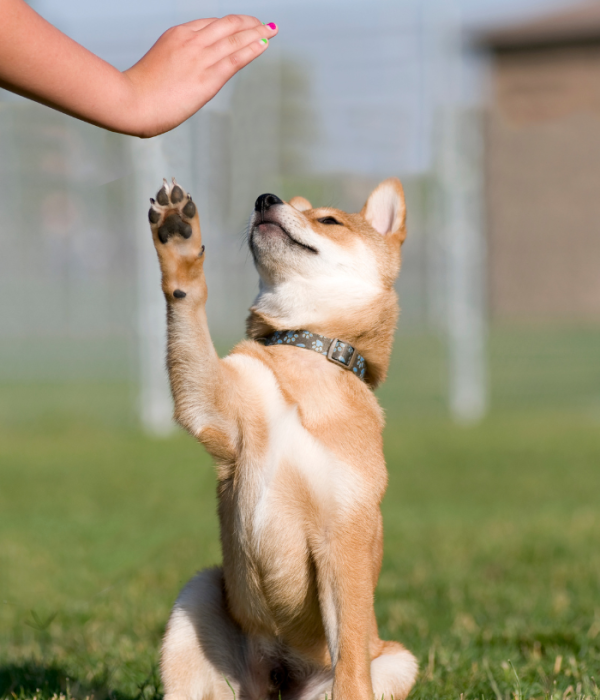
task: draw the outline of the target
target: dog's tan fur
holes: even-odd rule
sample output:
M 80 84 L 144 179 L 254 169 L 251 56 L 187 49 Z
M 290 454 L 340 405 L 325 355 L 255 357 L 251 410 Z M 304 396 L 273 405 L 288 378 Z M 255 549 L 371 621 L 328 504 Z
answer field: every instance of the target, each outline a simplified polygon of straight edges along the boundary
M 189 200 L 165 182 L 166 205 L 153 204 L 153 235 L 161 267 L 168 312 L 168 365 L 178 422 L 206 446 L 217 462 L 223 567 L 201 572 L 184 587 L 171 615 L 162 650 L 162 672 L 167 700 L 219 700 L 232 697 L 232 688 L 240 700 L 309 700 L 333 696 L 334 700 L 401 699 L 407 696 L 417 673 L 415 658 L 398 643 L 379 640 L 372 602 L 382 560 L 382 522 L 379 505 L 388 481 L 382 450 L 382 413 L 371 389 L 385 378 L 398 310 L 393 284 L 400 267 L 400 247 L 405 237 L 405 206 L 401 182 L 391 178 L 376 188 L 359 215 L 328 208 L 315 209 L 302 197 L 270 207 L 267 220 L 256 212 L 250 222 L 250 243 L 262 286 L 248 320 L 248 337 L 226 358 L 220 361 L 211 342 L 205 311 L 207 289 L 203 270 L 204 258 L 198 214 L 186 217 L 183 209 Z M 302 329 L 350 342 L 368 361 L 367 384 L 319 354 L 291 346 L 265 346 L 255 340 L 275 330 Z M 175 215 L 192 227 L 188 240 L 176 232 L 163 244 L 158 233 L 167 217 Z M 333 216 L 338 224 L 321 222 Z

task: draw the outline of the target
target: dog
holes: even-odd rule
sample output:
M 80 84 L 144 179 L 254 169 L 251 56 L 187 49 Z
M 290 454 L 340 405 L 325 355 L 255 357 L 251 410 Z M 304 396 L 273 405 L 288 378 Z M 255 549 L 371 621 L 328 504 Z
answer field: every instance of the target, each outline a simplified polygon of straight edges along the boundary
M 302 196 L 286 202 L 271 193 L 259 196 L 249 223 L 248 242 L 261 284 L 247 321 L 247 337 L 225 359 L 219 359 L 211 340 L 206 317 L 205 254 L 197 209 L 190 196 L 174 181 L 163 184 L 148 214 L 162 274 L 162 287 L 167 303 L 168 340 L 167 361 L 177 422 L 205 446 L 216 462 L 223 566 L 199 572 L 181 591 L 168 622 L 161 654 L 161 670 L 166 700 L 314 700 L 327 697 L 336 700 L 404 699 L 417 675 L 417 661 L 400 643 L 380 640 L 372 601 L 382 562 L 382 518 L 379 506 L 388 482 L 382 447 L 383 416 L 373 390 L 386 376 L 399 308 L 393 285 L 400 268 L 402 244 L 406 235 L 404 194 L 400 181 L 392 177 L 374 189 L 360 213 L 349 214 L 330 207 L 315 208 Z

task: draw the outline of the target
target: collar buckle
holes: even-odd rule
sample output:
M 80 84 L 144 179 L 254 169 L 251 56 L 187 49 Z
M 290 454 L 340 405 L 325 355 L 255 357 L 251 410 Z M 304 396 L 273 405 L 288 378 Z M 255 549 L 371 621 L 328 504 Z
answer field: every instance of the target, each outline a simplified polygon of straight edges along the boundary
M 338 358 L 334 358 L 333 354 L 339 341 L 339 338 L 333 338 L 330 345 L 326 356 L 329 361 L 342 367 L 343 369 L 351 371 L 353 368 L 358 356 L 358 350 L 354 347 L 351 357 L 347 363 L 343 360 Z M 347 347 L 350 344 L 344 343 Z

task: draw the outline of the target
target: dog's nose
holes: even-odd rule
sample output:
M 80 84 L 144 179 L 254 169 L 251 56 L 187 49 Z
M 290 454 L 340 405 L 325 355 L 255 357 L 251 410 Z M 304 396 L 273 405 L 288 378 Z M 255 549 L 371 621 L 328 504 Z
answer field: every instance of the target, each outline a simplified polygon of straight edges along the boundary
M 266 193 L 259 196 L 255 203 L 255 211 L 259 212 L 263 212 L 268 209 L 272 206 L 276 204 L 283 204 L 282 200 L 273 194 Z

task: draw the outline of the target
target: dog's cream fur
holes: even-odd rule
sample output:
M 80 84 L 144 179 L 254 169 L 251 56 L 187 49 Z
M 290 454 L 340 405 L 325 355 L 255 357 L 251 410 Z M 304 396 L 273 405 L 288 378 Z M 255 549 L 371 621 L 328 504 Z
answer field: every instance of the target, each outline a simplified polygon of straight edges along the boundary
M 177 421 L 208 448 L 217 463 L 223 566 L 201 572 L 186 585 L 173 608 L 162 649 L 162 673 L 167 700 L 219 700 L 235 696 L 241 700 L 314 700 L 328 696 L 338 700 L 405 699 L 418 672 L 415 658 L 398 643 L 379 640 L 372 602 L 382 560 L 382 522 L 379 505 L 388 481 L 381 443 L 382 414 L 371 389 L 385 378 L 398 310 L 393 284 L 400 267 L 400 248 L 405 236 L 405 202 L 400 181 L 390 178 L 374 190 L 360 214 L 349 214 L 330 208 L 314 208 L 300 196 L 254 213 L 249 226 L 249 243 L 260 277 L 260 291 L 248 318 L 248 337 L 226 358 L 220 361 L 211 342 L 205 312 L 207 290 L 203 270 L 204 258 L 198 214 L 179 186 L 166 184 L 151 212 L 151 226 L 161 267 L 168 312 L 168 364 Z M 265 346 L 253 340 L 276 330 L 303 329 L 352 343 L 369 363 L 366 383 L 314 352 L 290 346 Z M 172 223 L 166 243 L 164 232 L 167 218 Z

